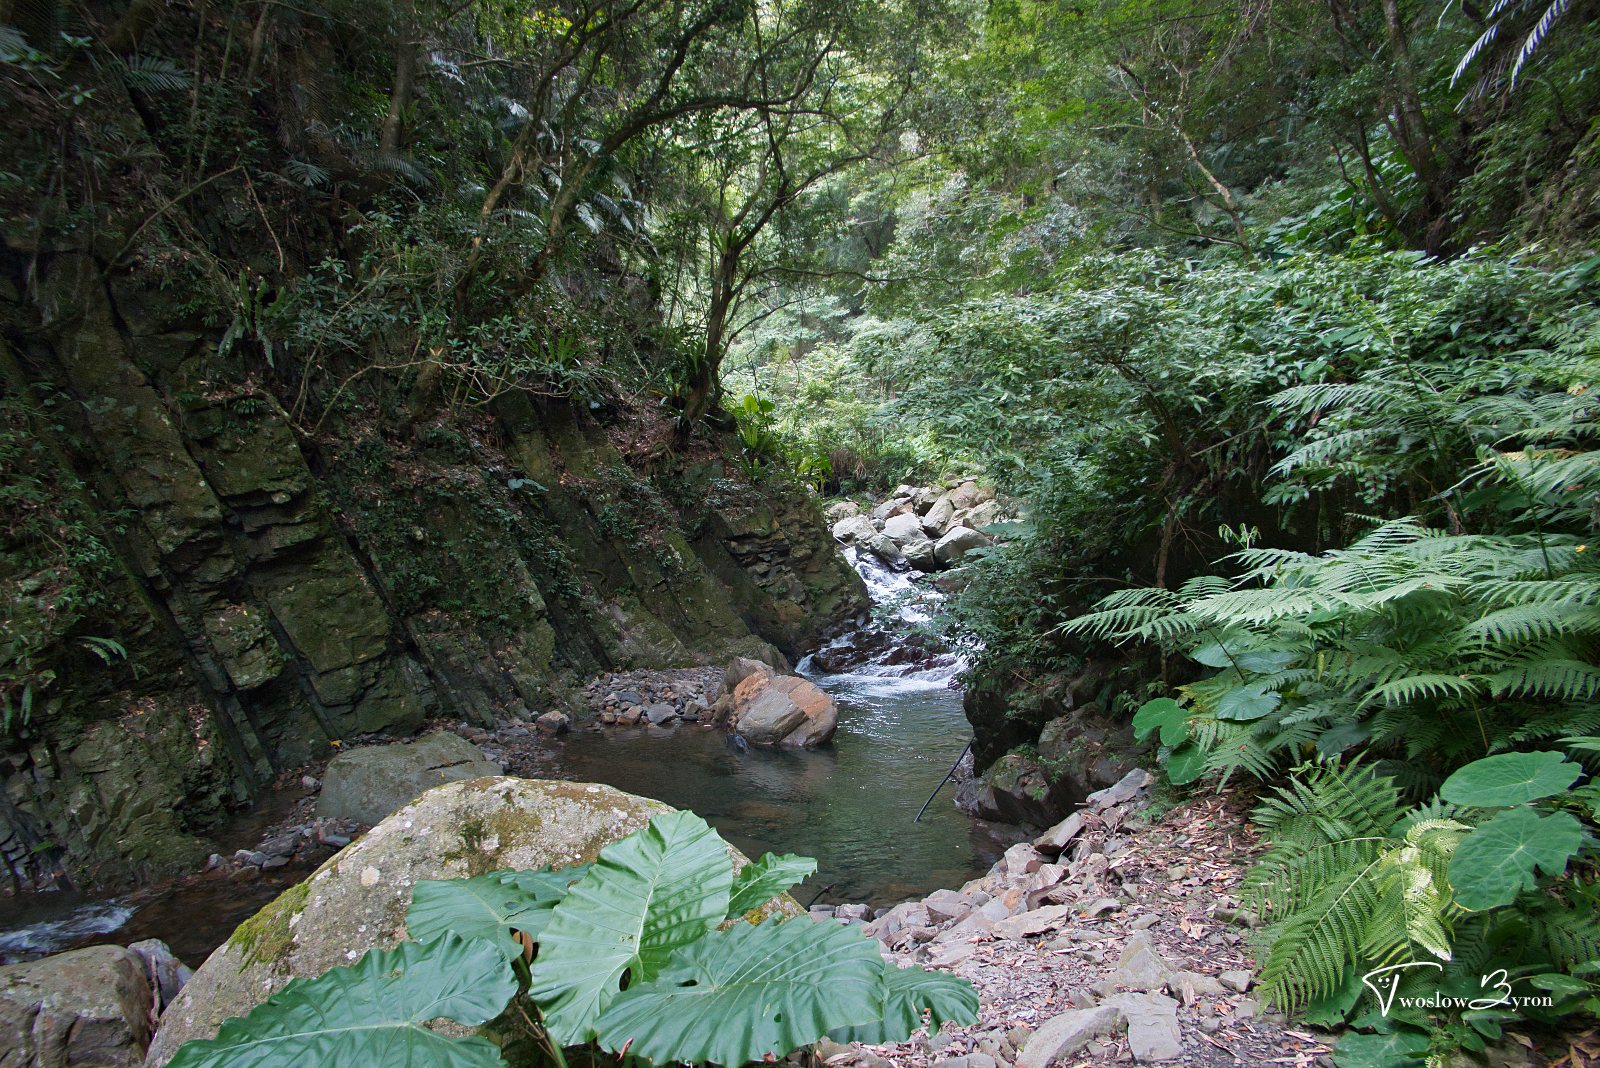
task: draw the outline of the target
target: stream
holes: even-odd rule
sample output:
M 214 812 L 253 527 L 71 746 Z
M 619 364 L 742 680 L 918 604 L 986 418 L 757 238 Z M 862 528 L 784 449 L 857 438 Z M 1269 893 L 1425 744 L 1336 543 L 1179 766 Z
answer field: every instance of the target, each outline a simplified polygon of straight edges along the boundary
M 945 785 L 918 823 L 917 811 L 961 754 L 970 736 L 955 679 L 963 665 L 957 656 L 908 634 L 929 616 L 925 601 L 936 595 L 918 575 L 890 572 L 872 557 L 844 550 L 868 584 L 877 610 L 874 621 L 835 640 L 796 666 L 840 704 L 839 726 L 832 745 L 812 752 L 749 749 L 724 732 L 693 727 L 579 730 L 550 743 L 549 777 L 603 783 L 698 812 L 747 855 L 796 853 L 817 858 L 820 870 L 794 893 L 800 901 L 891 903 L 944 887 L 956 887 L 987 869 L 1009 843 L 1002 830 L 964 816 L 952 804 L 954 785 Z M 0 902 L 0 965 L 81 946 L 161 938 L 184 961 L 196 966 L 244 919 L 309 870 L 289 868 L 251 882 L 197 878 L 109 901 L 55 894 Z M 293 803 L 288 795 L 272 795 L 216 836 L 228 849 L 253 845 L 276 811 Z

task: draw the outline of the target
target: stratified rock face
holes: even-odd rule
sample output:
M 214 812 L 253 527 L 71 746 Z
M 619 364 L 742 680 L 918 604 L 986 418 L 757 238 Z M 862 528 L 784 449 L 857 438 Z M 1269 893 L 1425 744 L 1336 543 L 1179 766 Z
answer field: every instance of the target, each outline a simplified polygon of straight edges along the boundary
M 245 1014 L 296 977 L 311 977 L 351 962 L 371 947 L 389 948 L 405 938 L 404 919 L 414 885 L 420 880 L 468 877 L 495 870 L 565 866 L 593 860 L 603 847 L 642 827 L 654 815 L 671 810 L 663 804 L 600 785 L 493 777 L 439 786 L 406 805 L 251 918 L 199 968 L 164 1015 L 145 1064 L 163 1066 L 189 1039 L 213 1037 L 224 1018 Z M 801 912 L 792 901 L 781 899 L 770 908 L 792 915 Z M 730 864 L 744 859 L 730 852 Z
M 754 745 L 793 748 L 811 748 L 829 741 L 837 728 L 838 709 L 832 698 L 813 683 L 799 676 L 774 673 L 768 669 L 751 671 L 733 690 L 734 711 L 733 722 L 735 731 Z
M 866 589 L 831 539 L 812 494 L 795 486 L 738 484 L 715 457 L 637 471 L 608 436 L 625 430 L 563 403 L 507 393 L 490 413 L 440 414 L 399 429 L 386 419 L 377 393 L 345 392 L 339 414 L 310 434 L 294 395 L 274 393 L 185 306 L 188 297 L 133 269 L 110 276 L 88 254 L 60 248 L 39 263 L 34 288 L 0 303 L 5 338 L 25 338 L 25 352 L 0 341 L 0 358 L 49 395 L 60 397 L 65 430 L 28 456 L 44 486 L 83 477 L 87 526 L 119 530 L 95 616 L 64 616 L 56 630 L 38 625 L 64 560 L 40 567 L 48 544 L 0 548 L 0 614 L 27 622 L 34 664 L 56 675 L 36 696 L 32 726 L 0 742 L 0 856 L 26 885 L 127 883 L 193 869 L 213 848 L 201 837 L 229 811 L 249 802 L 282 768 L 331 757 L 338 743 L 369 732 L 403 736 L 438 714 L 483 725 L 570 707 L 579 681 L 605 671 L 685 667 L 778 649 L 797 657 L 830 625 L 867 607 Z M 83 635 L 107 635 L 128 649 L 128 659 L 102 665 L 81 645 Z M 38 329 L 70 307 L 71 323 Z
M 323 818 L 350 818 L 372 826 L 425 791 L 446 783 L 499 775 L 502 769 L 487 758 L 479 748 L 461 737 L 448 731 L 436 731 L 415 742 L 365 747 L 342 753 L 327 765 L 316 813 Z
M 113 1068 L 142 1064 L 149 1038 L 154 996 L 144 974 L 144 962 L 137 953 L 120 947 L 102 946 L 72 951 L 23 964 L 0 968 L 0 1063 L 9 1068 L 67 1068 L 80 1065 Z

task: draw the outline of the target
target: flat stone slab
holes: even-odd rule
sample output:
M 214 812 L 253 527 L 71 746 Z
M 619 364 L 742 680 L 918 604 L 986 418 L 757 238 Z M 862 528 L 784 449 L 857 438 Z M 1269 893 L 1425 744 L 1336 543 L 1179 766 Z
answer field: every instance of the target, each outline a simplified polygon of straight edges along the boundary
M 442 784 L 500 775 L 503 769 L 488 759 L 478 747 L 451 732 L 437 731 L 413 742 L 360 748 L 339 754 L 328 764 L 316 813 L 323 818 L 350 818 L 367 825 L 374 825 L 425 791 Z
M 1174 999 L 1158 993 L 1128 993 L 1108 998 L 1102 1006 L 1119 1012 L 1126 1022 L 1130 1049 L 1135 1059 L 1142 1064 L 1177 1059 L 1182 1053 L 1181 1033 L 1176 1013 L 1178 1003 Z
M 1081 1048 L 1094 1038 L 1111 1033 L 1123 1019 L 1122 1012 L 1116 1006 L 1100 1005 L 1089 1008 L 1070 1010 L 1048 1020 L 1029 1037 L 1016 1061 L 1016 1068 L 1047 1068 L 1061 1058 Z

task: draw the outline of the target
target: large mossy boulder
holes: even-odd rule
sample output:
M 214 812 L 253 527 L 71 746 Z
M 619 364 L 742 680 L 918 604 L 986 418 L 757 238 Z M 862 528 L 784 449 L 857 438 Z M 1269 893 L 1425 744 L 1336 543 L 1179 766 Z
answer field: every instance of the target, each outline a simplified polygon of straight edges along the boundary
M 145 1064 L 150 1068 L 166 1064 L 187 1040 L 213 1037 L 225 1018 L 243 1015 L 296 978 L 312 977 L 353 962 L 370 948 L 389 948 L 406 939 L 405 918 L 414 886 L 422 880 L 469 877 L 496 870 L 566 866 L 594 860 L 602 848 L 644 826 L 652 816 L 672 810 L 662 803 L 600 785 L 500 777 L 490 777 L 436 787 L 394 813 L 243 924 L 201 966 L 163 1016 Z M 802 911 L 787 895 L 762 911 L 798 915 Z M 729 858 L 737 867 L 746 861 L 734 851 Z
M 27 963 L 0 968 L 0 1064 L 10 1068 L 64 1068 L 68 1066 L 134 1066 L 142 1063 L 149 1038 L 154 995 L 145 974 L 146 964 L 139 954 L 117 946 L 98 946 L 63 953 Z
M 325 818 L 349 818 L 372 826 L 425 791 L 442 784 L 499 775 L 502 769 L 487 758 L 478 747 L 449 731 L 436 731 L 414 742 L 364 747 L 339 754 L 327 767 L 318 804 L 318 815 Z

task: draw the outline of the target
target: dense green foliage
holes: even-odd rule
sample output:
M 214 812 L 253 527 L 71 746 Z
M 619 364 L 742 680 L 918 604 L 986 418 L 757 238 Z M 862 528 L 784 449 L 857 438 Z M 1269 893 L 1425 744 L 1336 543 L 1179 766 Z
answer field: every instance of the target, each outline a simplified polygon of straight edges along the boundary
M 1600 360 L 1594 227 L 1596 42 L 1592 6 L 1296 3 L 1210 7 L 1183 2 L 1073 5 L 1020 1 L 986 6 L 976 42 L 923 89 L 920 156 L 833 193 L 840 226 L 815 232 L 811 254 L 830 266 L 826 283 L 794 288 L 734 354 L 739 381 L 776 398 L 775 426 L 793 450 L 829 451 L 836 490 L 870 490 L 946 469 L 980 467 L 1025 510 L 1012 539 L 965 566 L 944 625 L 986 678 L 1084 679 L 1088 695 L 1146 738 L 1177 784 L 1262 779 L 1280 793 L 1257 812 L 1272 848 L 1255 873 L 1265 988 L 1276 1003 L 1382 1032 L 1351 1037 L 1340 1063 L 1395 1063 L 1495 1041 L 1506 1022 L 1594 1012 L 1595 735 L 1600 729 L 1600 574 L 1592 551 L 1600 530 L 1595 382 Z M 1551 1006 L 1378 1012 L 1363 973 L 1412 960 L 1446 963 L 1442 992 L 1477 998 L 1479 977 L 1503 966 L 1519 992 L 1550 992 Z M 1401 992 L 1427 991 L 1436 976 L 1414 971 Z
M 130 3 L 0 3 L 0 74 L 15 157 L 0 175 L 0 201 L 30 237 L 5 248 L 20 287 L 41 250 L 81 242 L 109 279 L 134 271 L 179 293 L 221 339 L 207 372 L 270 383 L 308 440 L 355 418 L 364 391 L 396 434 L 428 426 L 441 411 L 528 395 L 631 416 L 640 457 L 691 448 L 702 425 L 735 432 L 732 459 L 750 479 L 778 472 L 835 491 L 870 491 L 955 468 L 982 471 L 1025 512 L 1009 540 L 962 567 L 943 625 L 986 677 L 1076 677 L 1153 745 L 1175 783 L 1261 780 L 1279 793 L 1260 812 L 1272 848 L 1258 870 L 1268 991 L 1282 1004 L 1353 1016 L 1365 969 L 1415 955 L 1468 972 L 1497 966 L 1555 995 L 1549 1016 L 1593 1009 L 1583 912 L 1595 904 L 1595 736 L 1600 733 L 1600 453 L 1594 394 L 1600 362 L 1600 45 L 1594 2 L 1144 0 L 936 2 L 613 0 L 545 5 Z M 788 925 L 714 933 L 738 884 L 684 885 L 671 923 L 614 889 L 665 857 L 669 842 L 643 839 L 571 882 L 545 872 L 418 894 L 418 923 L 460 924 L 519 960 L 509 929 L 549 943 L 527 977 L 555 1042 L 608 1042 L 652 1019 L 734 1011 L 729 965 L 799 934 Z M 0 632 L 0 693 L 11 717 L 47 678 L 31 657 L 44 639 L 85 639 L 105 539 L 48 487 L 21 427 L 49 415 L 8 392 L 0 445 L 19 540 L 51 546 L 57 614 Z M 1511 1016 L 1365 1015 L 1347 1056 L 1372 1062 L 1483 1044 Z M 714 1059 L 804 1040 L 787 1031 L 699 1031 L 633 1036 L 654 1054 Z M 870 979 L 886 1017 L 945 1002 L 907 977 Z M 637 532 L 631 501 L 596 514 L 609 534 Z M 824 1001 L 798 992 L 789 1024 L 828 1022 Z M 633 930 L 639 946 L 606 943 L 603 928 Z M 807 973 L 765 980 L 809 990 Z
M 691 812 L 657 815 L 642 829 L 604 848 L 594 863 L 556 870 L 494 872 L 468 879 L 421 882 L 406 916 L 409 941 L 310 980 L 297 980 L 242 1019 L 229 1020 L 215 1039 L 187 1043 L 171 1063 L 176 1067 L 395 1062 L 468 1068 L 505 1064 L 500 1048 L 483 1037 L 450 1038 L 421 1026 L 439 1017 L 474 1026 L 489 1024 L 507 1048 L 521 1042 L 518 1063 L 603 1063 L 614 1054 L 630 1063 L 738 1065 L 791 1051 L 831 1034 L 845 1040 L 897 1043 L 921 1026 L 976 1022 L 977 995 L 966 979 L 885 964 L 875 942 L 850 927 L 776 915 L 758 923 L 753 913 L 816 869 L 808 858 L 767 855 L 735 872 L 727 844 Z

